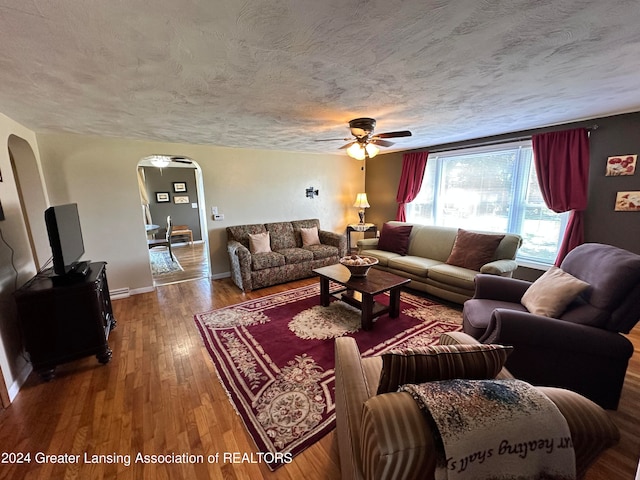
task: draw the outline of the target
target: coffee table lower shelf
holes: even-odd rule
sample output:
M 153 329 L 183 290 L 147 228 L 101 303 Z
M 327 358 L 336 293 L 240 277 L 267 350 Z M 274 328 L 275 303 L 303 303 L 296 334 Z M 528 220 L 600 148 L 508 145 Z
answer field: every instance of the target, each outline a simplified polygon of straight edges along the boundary
M 370 270 L 367 277 L 351 277 L 347 269 L 343 266 L 338 264 L 320 268 L 313 270 L 320 277 L 320 302 L 322 306 L 328 306 L 332 296 L 352 306 L 361 310 L 361 322 L 363 330 L 371 330 L 373 326 L 373 319 L 388 313 L 391 318 L 398 318 L 400 311 L 400 291 L 402 286 L 410 282 L 409 279 L 375 269 Z M 389 306 L 374 301 L 375 295 L 389 291 Z M 330 292 L 330 281 L 340 284 L 346 288 Z

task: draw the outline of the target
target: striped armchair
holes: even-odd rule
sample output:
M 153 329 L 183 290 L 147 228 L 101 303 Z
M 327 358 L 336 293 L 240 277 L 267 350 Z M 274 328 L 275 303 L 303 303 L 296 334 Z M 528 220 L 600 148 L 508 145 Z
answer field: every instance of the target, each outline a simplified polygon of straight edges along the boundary
M 335 349 L 335 361 L 336 426 L 342 478 L 355 480 L 362 479 L 390 480 L 413 479 L 434 479 L 435 454 L 433 437 L 430 428 L 418 406 L 407 392 L 396 392 L 376 395 L 383 361 L 380 356 L 361 358 L 356 341 L 350 337 L 336 338 Z M 583 478 L 588 468 L 602 452 L 619 441 L 619 431 L 602 408 L 589 400 L 571 391 L 549 387 L 539 387 L 556 405 L 566 419 L 571 432 L 576 456 L 576 470 L 578 478 Z M 440 344 L 460 344 L 479 343 L 474 338 L 461 332 L 444 333 L 440 339 Z M 507 370 L 503 369 L 496 378 L 514 378 Z

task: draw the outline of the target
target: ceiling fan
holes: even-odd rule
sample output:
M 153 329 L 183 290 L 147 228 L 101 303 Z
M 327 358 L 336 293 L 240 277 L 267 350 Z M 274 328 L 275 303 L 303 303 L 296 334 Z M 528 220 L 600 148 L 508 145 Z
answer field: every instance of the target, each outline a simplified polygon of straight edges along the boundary
M 362 161 L 366 158 L 371 158 L 378 154 L 379 150 L 378 146 L 387 147 L 394 145 L 395 143 L 384 139 L 412 136 L 411 132 L 407 130 L 374 134 L 376 123 L 376 119 L 363 117 L 349 121 L 350 132 L 354 138 L 317 140 L 318 141 L 330 141 L 343 140 L 349 142 L 339 149 L 346 149 L 349 156 Z

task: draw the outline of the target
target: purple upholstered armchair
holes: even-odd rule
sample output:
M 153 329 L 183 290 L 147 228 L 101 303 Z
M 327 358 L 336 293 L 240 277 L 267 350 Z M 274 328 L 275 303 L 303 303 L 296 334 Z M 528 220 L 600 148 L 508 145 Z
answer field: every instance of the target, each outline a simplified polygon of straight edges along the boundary
M 532 283 L 521 280 L 491 275 L 477 275 L 475 296 L 466 302 L 463 309 L 463 331 L 484 343 L 496 343 L 515 346 L 505 365 L 515 377 L 537 385 L 562 387 L 580 393 L 607 409 L 617 408 L 629 360 L 633 353 L 633 345 L 622 333 L 628 333 L 640 319 L 640 255 L 609 245 L 588 243 L 577 247 L 566 256 L 560 267 L 564 271 L 589 284 L 588 288 L 569 304 L 565 311 L 556 318 L 532 314 L 520 303 L 523 295 Z

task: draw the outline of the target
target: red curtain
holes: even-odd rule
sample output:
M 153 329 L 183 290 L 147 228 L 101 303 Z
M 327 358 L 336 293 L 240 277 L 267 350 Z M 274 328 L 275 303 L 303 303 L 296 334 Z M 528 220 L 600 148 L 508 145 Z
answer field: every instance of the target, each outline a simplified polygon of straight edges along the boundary
M 571 212 L 567 228 L 555 263 L 558 267 L 568 252 L 584 242 L 583 211 L 587 208 L 588 192 L 589 162 L 589 144 L 588 133 L 585 128 L 533 135 L 532 140 L 534 159 L 538 180 L 546 205 L 556 213 Z
M 414 200 L 417 195 L 420 191 L 428 158 L 429 151 L 406 153 L 403 156 L 402 171 L 396 199 L 398 206 L 396 220 L 401 221 L 406 221 L 406 204 Z

